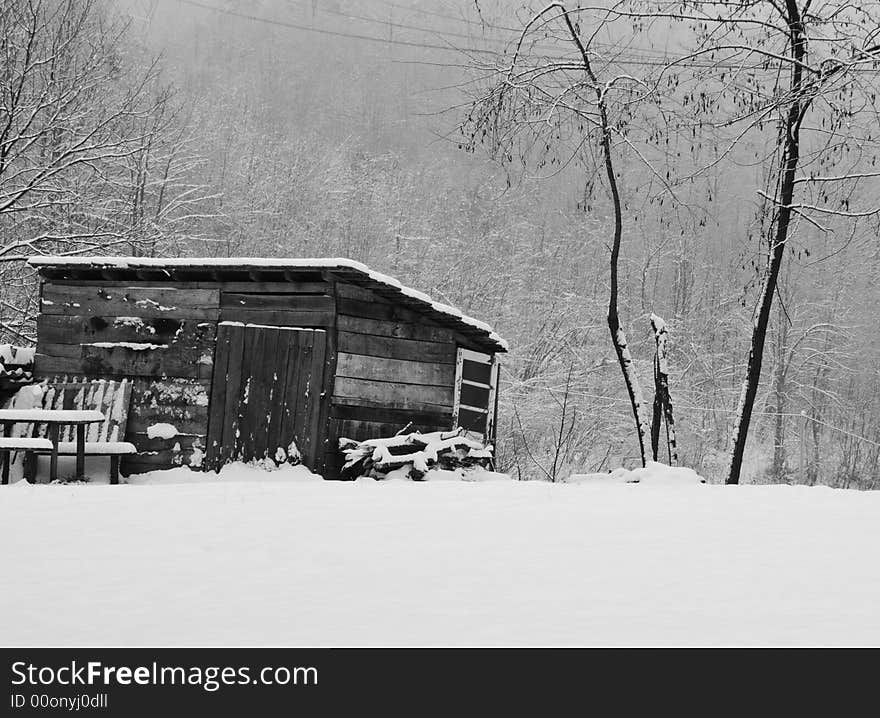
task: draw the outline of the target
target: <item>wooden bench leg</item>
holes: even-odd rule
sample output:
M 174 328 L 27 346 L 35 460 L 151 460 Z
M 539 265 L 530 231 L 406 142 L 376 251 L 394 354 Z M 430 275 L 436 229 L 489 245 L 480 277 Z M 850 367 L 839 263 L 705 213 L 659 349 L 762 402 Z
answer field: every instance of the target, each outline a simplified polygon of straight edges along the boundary
M 23 464 L 23 476 L 28 483 L 35 483 L 37 460 L 37 455 L 31 451 L 26 451 L 24 455 Z
M 120 457 L 117 455 L 112 455 L 110 458 L 110 485 L 117 485 L 119 482 L 119 475 Z
M 85 478 L 84 473 L 85 460 L 84 462 L 85 442 L 85 430 L 86 428 L 84 424 L 80 424 L 76 426 L 76 474 L 75 479 L 78 481 L 84 481 Z
M 58 424 L 50 424 L 49 433 L 49 437 L 53 446 L 50 459 L 50 482 L 54 482 L 58 480 L 59 430 Z
M 8 485 L 9 481 L 9 476 L 10 466 L 12 459 L 12 451 L 4 451 L 2 461 L 2 478 L 0 478 L 0 482 L 3 485 Z M 12 437 L 13 424 L 9 422 L 3 422 L 3 432 L 5 437 Z

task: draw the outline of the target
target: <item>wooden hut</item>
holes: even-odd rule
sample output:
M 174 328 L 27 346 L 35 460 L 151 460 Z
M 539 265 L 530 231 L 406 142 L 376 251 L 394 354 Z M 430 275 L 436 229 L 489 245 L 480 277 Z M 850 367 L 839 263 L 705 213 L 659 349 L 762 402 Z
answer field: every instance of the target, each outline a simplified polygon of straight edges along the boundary
M 433 431 L 461 427 L 492 440 L 497 403 L 498 356 L 507 345 L 490 327 L 364 266 L 348 259 L 178 259 L 79 257 L 31 259 L 41 278 L 41 308 L 34 371 L 36 378 L 57 381 L 130 378 L 133 388 L 125 439 L 137 446 L 138 454 L 123 458 L 123 474 L 184 465 L 214 470 L 233 460 L 283 460 L 298 451 L 305 465 L 328 478 L 337 477 L 341 461 L 338 438 L 361 440 L 394 434 L 411 422 L 412 430 Z

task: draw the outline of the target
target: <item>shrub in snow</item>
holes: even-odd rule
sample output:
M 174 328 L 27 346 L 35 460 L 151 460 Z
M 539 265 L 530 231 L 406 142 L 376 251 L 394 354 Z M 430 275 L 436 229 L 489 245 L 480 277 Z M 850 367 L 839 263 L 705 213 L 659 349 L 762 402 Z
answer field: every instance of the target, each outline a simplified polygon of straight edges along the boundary
M 417 432 L 358 442 L 344 437 L 339 440 L 340 449 L 345 456 L 345 463 L 341 471 L 342 478 L 354 479 L 363 476 L 381 479 L 388 478 L 407 478 L 423 481 L 430 470 L 437 469 L 449 471 L 487 468 L 492 461 L 492 446 L 464 436 L 459 431 L 451 432 L 435 432 L 424 434 Z

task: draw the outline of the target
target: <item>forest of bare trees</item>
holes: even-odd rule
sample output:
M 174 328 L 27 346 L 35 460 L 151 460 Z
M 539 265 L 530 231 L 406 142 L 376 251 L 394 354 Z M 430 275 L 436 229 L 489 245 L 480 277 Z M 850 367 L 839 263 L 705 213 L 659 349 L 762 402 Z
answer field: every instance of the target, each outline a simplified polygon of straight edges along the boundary
M 311 0 L 7 0 L 0 9 L 0 321 L 4 341 L 25 345 L 33 340 L 36 283 L 22 260 L 37 254 L 345 256 L 357 259 L 491 323 L 512 345 L 502 369 L 498 457 L 501 468 L 520 478 L 562 480 L 568 475 L 674 458 L 715 482 L 787 482 L 871 489 L 880 484 L 880 335 L 876 315 L 880 253 L 877 89 L 880 85 L 880 5 L 802 0 L 603 2 Z M 651 408 L 656 386 L 672 402 Z

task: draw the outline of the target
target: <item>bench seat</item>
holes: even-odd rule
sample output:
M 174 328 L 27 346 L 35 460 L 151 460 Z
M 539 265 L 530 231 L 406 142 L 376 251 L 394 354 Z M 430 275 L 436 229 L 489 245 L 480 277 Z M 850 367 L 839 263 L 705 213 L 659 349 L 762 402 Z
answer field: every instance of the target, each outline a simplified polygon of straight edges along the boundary
M 51 440 L 44 438 L 16 437 L 0 437 L 0 451 L 5 450 L 43 450 L 52 451 L 52 444 Z
M 126 455 L 137 453 L 137 449 L 134 444 L 127 442 L 95 442 L 85 441 L 85 455 L 100 456 Z M 77 446 L 75 441 L 63 441 L 59 443 L 58 455 L 76 455 Z M 39 453 L 45 453 L 46 447 L 41 446 L 39 447 L 32 447 Z M 51 452 L 52 448 L 51 441 L 47 440 L 48 444 L 48 451 Z
M 66 377 L 59 377 L 54 380 L 44 380 L 40 385 L 43 389 L 40 409 L 16 409 L 5 412 L 10 418 L 6 428 L 15 422 L 30 424 L 20 432 L 30 435 L 25 438 L 10 437 L 6 446 L 0 445 L 3 460 L 2 483 L 7 483 L 11 451 L 24 450 L 24 476 L 31 484 L 35 481 L 38 455 L 51 455 L 50 478 L 57 479 L 57 456 L 77 456 L 76 477 L 83 480 L 84 466 L 77 454 L 77 439 L 84 435 L 84 456 L 105 456 L 110 458 L 110 484 L 118 484 L 121 458 L 139 453 L 135 445 L 118 439 L 125 438 L 132 386 L 130 380 L 85 379 L 68 381 Z M 65 420 L 64 425 L 53 427 L 39 420 L 54 417 Z M 53 452 L 51 437 L 53 433 L 58 443 L 58 453 Z

